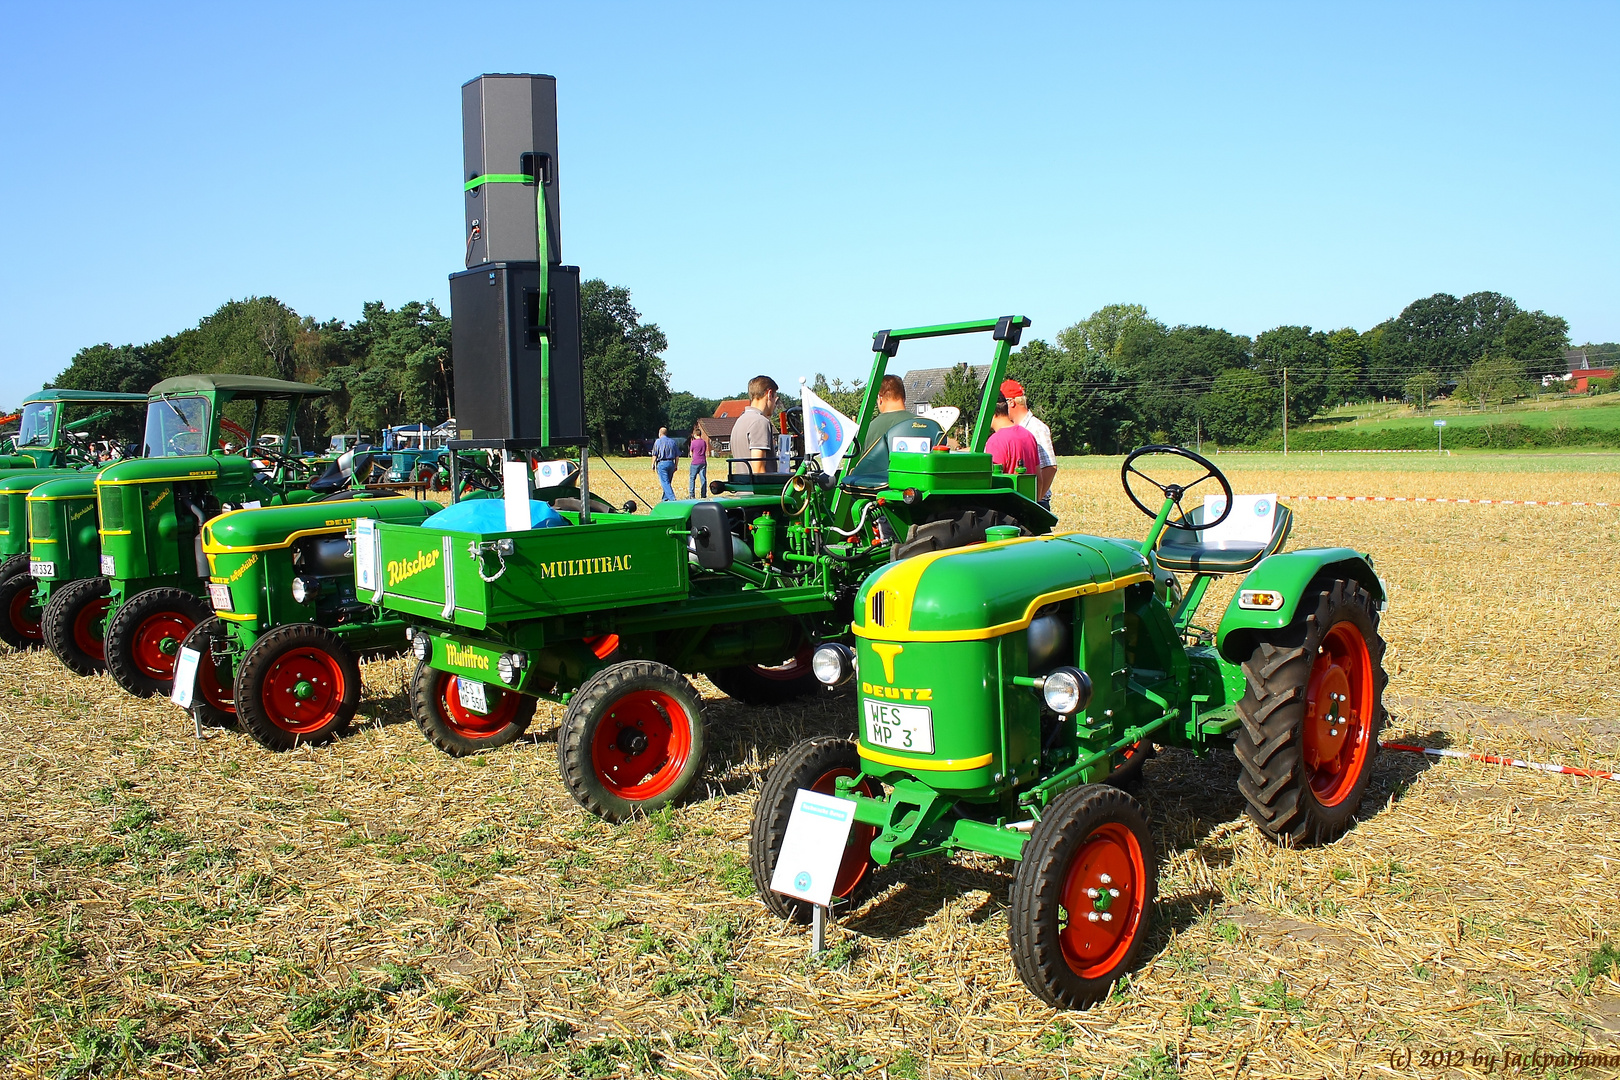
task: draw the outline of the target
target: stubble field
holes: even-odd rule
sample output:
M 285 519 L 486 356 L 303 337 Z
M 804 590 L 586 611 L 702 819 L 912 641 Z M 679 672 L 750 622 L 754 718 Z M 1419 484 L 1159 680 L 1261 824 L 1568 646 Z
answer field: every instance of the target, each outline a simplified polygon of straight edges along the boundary
M 336 744 L 272 756 L 234 730 L 193 739 L 189 720 L 168 702 L 130 699 L 105 678 L 76 679 L 43 654 L 3 654 L 0 670 L 0 1073 L 17 1076 L 785 1076 L 990 1077 L 1419 1076 L 1499 1074 L 1606 1075 L 1615 1069 L 1550 1066 L 1530 1055 L 1620 1050 L 1620 784 L 1384 753 L 1358 826 L 1331 846 L 1281 851 L 1245 824 L 1231 755 L 1167 752 L 1148 764 L 1140 794 L 1153 817 L 1162 866 L 1156 922 L 1144 960 L 1108 1001 L 1082 1014 L 1040 1007 L 1015 978 L 1006 946 L 1009 863 L 930 861 L 884 871 L 882 891 L 837 928 L 832 952 L 811 960 L 806 933 L 768 916 L 753 895 L 745 844 L 754 791 L 774 757 L 803 734 L 853 731 L 853 699 L 832 694 L 780 710 L 742 707 L 700 680 L 713 734 L 703 797 L 648 820 L 610 827 L 578 810 L 557 780 L 553 711 L 543 706 L 527 740 L 485 757 L 454 761 L 426 745 L 408 715 L 405 660 L 371 663 L 356 731 Z M 1593 456 L 1218 458 L 1240 492 L 1607 501 L 1607 508 L 1297 502 L 1293 547 L 1343 543 L 1372 553 L 1393 594 L 1385 620 L 1392 739 L 1609 768 L 1620 762 L 1620 457 Z M 1139 536 L 1147 523 L 1120 494 L 1117 459 L 1065 461 L 1055 499 L 1065 529 Z M 615 462 L 642 492 L 655 488 L 645 463 Z M 1463 1051 L 1463 1063 L 1425 1064 L 1424 1052 Z M 598 491 L 623 498 L 617 482 L 598 472 Z

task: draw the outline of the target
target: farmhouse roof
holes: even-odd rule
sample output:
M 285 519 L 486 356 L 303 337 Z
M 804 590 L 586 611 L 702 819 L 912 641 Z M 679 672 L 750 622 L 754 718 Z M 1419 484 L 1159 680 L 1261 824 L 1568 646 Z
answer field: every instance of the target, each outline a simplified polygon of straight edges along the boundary
M 749 404 L 749 400 L 745 398 L 723 400 L 718 404 L 714 413 L 714 418 L 726 418 L 735 419 L 740 417 Z
M 907 404 L 914 409 L 934 404 L 943 390 L 946 377 L 954 369 L 950 367 L 915 369 L 903 375 Z M 975 379 L 981 386 L 989 370 L 989 365 L 972 365 L 970 369 Z

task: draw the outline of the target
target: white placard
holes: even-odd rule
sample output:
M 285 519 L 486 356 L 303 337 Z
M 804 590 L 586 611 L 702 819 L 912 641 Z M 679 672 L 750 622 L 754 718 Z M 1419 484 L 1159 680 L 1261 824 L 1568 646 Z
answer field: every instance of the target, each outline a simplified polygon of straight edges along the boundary
M 533 483 L 536 488 L 552 488 L 561 484 L 578 471 L 578 466 L 572 461 L 564 459 L 542 461 L 536 464 L 533 474 Z
M 102 576 L 111 577 L 116 577 L 114 556 L 108 554 L 104 554 L 100 556 L 100 571 Z
M 824 907 L 830 905 L 833 889 L 854 821 L 855 805 L 850 801 L 801 788 L 797 793 L 771 882 L 773 891 Z
M 374 593 L 379 591 L 378 574 L 378 538 L 375 519 L 361 518 L 355 522 L 354 552 L 357 590 Z
M 526 461 L 520 460 L 504 462 L 502 470 L 504 483 L 503 498 L 505 509 L 505 525 L 507 532 L 532 529 L 530 470 Z
M 462 707 L 469 710 L 482 715 L 488 714 L 490 710 L 488 704 L 485 684 L 476 681 L 458 677 L 457 681 L 459 701 Z
M 190 648 L 182 648 L 178 655 L 173 686 L 170 697 L 174 703 L 184 709 L 189 709 L 192 704 L 198 668 L 202 656 L 198 650 Z
M 927 453 L 931 452 L 932 441 L 930 437 L 924 436 L 895 436 L 890 439 L 892 452 L 919 453 Z

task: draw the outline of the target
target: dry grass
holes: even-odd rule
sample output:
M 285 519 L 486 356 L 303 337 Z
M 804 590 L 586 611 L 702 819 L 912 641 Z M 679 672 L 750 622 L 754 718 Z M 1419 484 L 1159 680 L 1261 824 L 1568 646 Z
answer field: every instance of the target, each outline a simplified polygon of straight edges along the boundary
M 928 861 L 886 872 L 887 889 L 839 928 L 836 950 L 812 963 L 805 934 L 765 916 L 746 874 L 746 835 L 754 785 L 770 760 L 802 733 L 851 729 L 847 695 L 777 710 L 747 710 L 702 683 L 714 731 L 708 796 L 652 820 L 610 827 L 579 812 L 559 785 L 545 711 L 531 740 L 483 758 L 453 762 L 425 745 L 407 716 L 404 661 L 371 664 L 362 724 L 342 743 L 273 757 L 234 731 L 197 741 L 172 705 L 124 697 L 108 679 L 75 680 L 45 656 L 0 656 L 0 736 L 6 745 L 0 820 L 0 1069 L 9 1075 L 518 1076 L 1189 1076 L 1439 1075 L 1445 1070 L 1389 1065 L 1391 1051 L 1612 1048 L 1620 1036 L 1620 909 L 1615 862 L 1620 786 L 1385 754 L 1361 824 L 1335 845 L 1278 851 L 1244 823 L 1230 756 L 1167 753 L 1148 765 L 1144 790 L 1164 859 L 1157 924 L 1145 962 L 1108 1002 L 1079 1015 L 1040 1008 L 1015 979 L 1006 950 L 1007 863 Z M 1395 735 L 1570 761 L 1620 761 L 1615 551 L 1620 512 L 1562 508 L 1301 504 L 1294 546 L 1343 542 L 1373 552 L 1396 597 L 1386 620 Z M 1609 474 L 1390 471 L 1328 475 L 1234 465 L 1239 490 L 1318 491 L 1570 498 L 1617 486 Z M 1068 527 L 1138 536 L 1145 521 L 1123 503 L 1109 468 L 1065 469 L 1057 503 Z

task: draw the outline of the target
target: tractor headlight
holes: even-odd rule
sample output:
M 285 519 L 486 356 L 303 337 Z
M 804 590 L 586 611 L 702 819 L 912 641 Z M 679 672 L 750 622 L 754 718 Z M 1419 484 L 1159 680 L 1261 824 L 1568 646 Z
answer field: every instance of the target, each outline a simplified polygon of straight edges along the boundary
M 503 653 L 497 661 L 497 672 L 502 681 L 509 685 L 515 686 L 521 678 L 521 674 L 524 663 L 524 656 L 519 653 Z
M 1088 705 L 1092 695 L 1092 682 L 1085 672 L 1071 667 L 1064 667 L 1049 673 L 1041 682 L 1041 693 L 1047 707 L 1061 715 L 1069 715 L 1080 711 Z
M 412 653 L 418 661 L 427 662 L 431 655 L 431 641 L 428 635 L 417 631 L 411 638 Z
M 295 577 L 291 583 L 291 593 L 294 600 L 300 604 L 305 603 L 312 597 L 316 590 L 313 584 L 302 577 Z
M 825 643 L 817 648 L 813 654 L 811 664 L 813 673 L 817 680 L 830 687 L 835 687 L 849 680 L 855 673 L 855 653 L 849 646 L 839 643 Z

